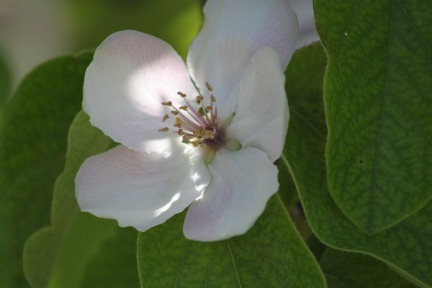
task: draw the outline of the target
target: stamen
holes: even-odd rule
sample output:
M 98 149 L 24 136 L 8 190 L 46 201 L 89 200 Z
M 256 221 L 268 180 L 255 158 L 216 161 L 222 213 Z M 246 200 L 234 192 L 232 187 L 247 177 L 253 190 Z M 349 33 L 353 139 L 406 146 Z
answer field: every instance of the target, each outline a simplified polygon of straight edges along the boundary
M 176 117 L 176 123 L 178 123 L 182 124 L 183 128 L 187 128 L 187 130 L 194 131 L 194 130 L 199 128 L 200 126 L 192 121 L 182 114 L 180 112 L 180 117 Z M 185 126 L 187 127 L 184 127 Z
M 213 90 L 213 88 L 207 81 L 206 84 L 205 84 L 208 90 L 208 91 L 212 92 Z
M 200 95 L 196 97 L 197 103 L 199 104 L 204 100 L 204 96 Z
M 165 132 L 175 130 L 173 132 L 182 137 L 182 142 L 186 144 L 190 144 L 196 147 L 208 147 L 212 151 L 217 151 L 220 147 L 225 146 L 226 142 L 224 127 L 219 127 L 219 120 L 217 116 L 217 111 L 216 98 L 211 92 L 213 91 L 213 87 L 206 81 L 206 87 L 209 93 L 205 96 L 201 94 L 195 97 L 197 104 L 191 105 L 187 98 L 187 94 L 180 91 L 176 94 L 183 98 L 184 104 L 178 106 L 170 101 L 161 102 L 163 106 L 170 106 L 170 113 L 175 116 L 175 118 L 170 120 L 171 116 L 169 113 L 164 115 L 162 119 L 162 122 L 170 121 L 175 129 L 164 127 L 158 130 L 161 132 Z M 205 97 L 209 97 L 208 101 Z
M 204 121 L 202 119 L 199 114 L 198 114 L 194 108 L 189 102 L 187 99 L 184 99 L 187 105 L 188 106 L 190 111 L 187 111 L 190 116 L 198 123 L 200 123 L 201 125 L 205 125 L 208 124 Z
M 183 136 L 182 139 L 183 142 L 187 144 L 189 143 L 189 138 L 187 136 Z

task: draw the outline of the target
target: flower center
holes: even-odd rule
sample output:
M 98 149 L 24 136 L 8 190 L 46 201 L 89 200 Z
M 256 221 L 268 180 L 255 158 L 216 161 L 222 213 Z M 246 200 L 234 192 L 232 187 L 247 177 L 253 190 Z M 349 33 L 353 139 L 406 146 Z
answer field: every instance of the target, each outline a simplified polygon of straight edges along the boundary
M 177 107 L 170 101 L 160 103 L 164 106 L 170 107 L 171 111 L 170 112 L 171 116 L 166 113 L 162 120 L 164 122 L 170 121 L 173 122 L 174 132 L 182 137 L 182 141 L 183 143 L 216 151 L 221 147 L 225 145 L 226 140 L 225 135 L 225 129 L 219 125 L 219 121 L 217 113 L 216 99 L 214 95 L 212 86 L 206 82 L 206 87 L 210 95 L 208 100 L 202 95 L 196 96 L 195 100 L 198 105 L 195 107 L 189 102 L 185 93 L 181 92 L 176 93 L 184 100 L 184 105 Z M 166 127 L 159 129 L 159 132 L 168 132 L 173 128 Z

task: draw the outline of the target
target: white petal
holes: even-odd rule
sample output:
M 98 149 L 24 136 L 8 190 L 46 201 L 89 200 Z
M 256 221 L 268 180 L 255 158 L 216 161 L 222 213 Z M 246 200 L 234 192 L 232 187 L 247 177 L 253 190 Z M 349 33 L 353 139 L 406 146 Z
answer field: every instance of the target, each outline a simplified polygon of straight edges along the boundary
M 134 31 L 123 31 L 114 34 L 107 38 L 97 49 L 93 60 L 86 72 L 84 86 L 84 96 L 83 109 L 90 115 L 92 124 L 99 128 L 116 141 L 121 143 L 135 150 L 149 152 L 154 145 L 148 145 L 147 141 L 161 139 L 174 134 L 157 132 L 166 125 L 162 122 L 162 117 L 169 111 L 168 107 L 160 105 L 162 101 L 170 100 L 174 102 L 181 99 L 177 94 L 178 90 L 187 93 L 196 91 L 192 84 L 184 62 L 168 43 L 149 35 Z
M 209 172 L 198 155 L 191 158 L 184 154 L 176 153 L 166 158 L 152 158 L 148 155 L 131 150 L 121 145 L 113 149 L 101 154 L 91 157 L 84 162 L 76 178 L 76 192 L 78 203 L 81 209 L 99 217 L 116 219 L 120 226 L 133 226 L 138 230 L 143 231 L 162 223 L 172 216 L 182 211 L 193 201 L 201 195 L 209 181 Z
M 255 148 L 249 148 L 236 151 L 220 150 L 209 167 L 211 175 L 211 182 L 200 199 L 192 203 L 187 212 L 184 227 L 184 233 L 187 238 L 200 241 L 214 241 L 226 239 L 233 236 L 244 234 L 255 222 L 264 210 L 268 199 L 278 190 L 277 169 L 269 160 L 265 153 Z
M 253 55 L 259 50 L 265 47 L 273 48 L 279 55 L 283 71 L 285 69 L 295 49 L 298 30 L 298 20 L 287 0 L 239 0 L 235 1 L 229 0 L 209 0 L 204 7 L 205 21 L 201 31 L 190 47 L 188 58 L 188 67 L 201 92 L 205 91 L 205 81 L 209 82 L 213 86 L 218 102 L 225 106 L 229 106 L 226 98 L 235 87 L 237 82 L 241 80 L 244 70 L 248 67 Z
M 271 161 L 274 161 L 279 158 L 283 150 L 288 124 L 288 107 L 284 84 L 285 78 L 278 62 L 277 55 L 271 48 L 264 48 L 257 53 L 252 60 L 251 65 L 239 85 L 239 88 L 232 97 L 236 99 L 236 113 L 231 123 L 227 129 L 228 138 L 233 138 L 237 140 L 245 147 L 255 147 L 267 152 Z
M 315 21 L 315 17 L 313 7 L 313 0 L 290 0 L 291 7 L 295 12 L 298 18 L 299 24 L 299 37 L 297 43 L 297 49 L 308 45 L 314 42 L 320 40 L 316 28 Z

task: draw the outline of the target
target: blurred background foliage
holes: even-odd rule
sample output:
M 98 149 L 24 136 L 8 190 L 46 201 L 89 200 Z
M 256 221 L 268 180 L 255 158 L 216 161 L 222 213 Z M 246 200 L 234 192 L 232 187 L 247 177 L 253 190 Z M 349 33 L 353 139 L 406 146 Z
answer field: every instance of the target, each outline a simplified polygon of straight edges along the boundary
M 83 49 L 95 48 L 108 36 L 114 32 L 122 30 L 131 29 L 148 33 L 163 39 L 169 43 L 184 57 L 191 41 L 199 30 L 202 20 L 202 10 L 205 0 L 105 0 L 0 0 L 0 102 L 11 94 L 26 73 L 41 63 L 54 57 L 65 54 L 76 53 Z M 300 27 L 299 47 L 318 39 L 314 19 L 312 0 L 289 0 L 299 19 Z
M 12 82 L 14 87 L 28 71 L 45 60 L 66 53 L 76 53 L 82 49 L 95 48 L 108 36 L 116 31 L 130 29 L 142 31 L 164 39 L 176 48 L 183 57 L 190 42 L 199 29 L 202 21 L 202 0 L 190 0 L 176 1 L 172 0 L 156 1 L 149 1 L 131 0 L 127 1 L 115 0 L 74 1 L 68 0 L 0 0 L 0 49 L 3 53 L 12 75 Z M 3 83 L 7 78 L 0 74 L 0 85 L 5 86 Z M 4 66 L 0 60 L 0 69 Z
M 202 17 L 201 7 L 204 2 L 203 0 L 163 1 L 151 1 L 129 0 L 125 6 L 125 1 L 113 0 L 99 0 L 89 1 L 81 0 L 67 3 L 70 12 L 68 15 L 70 18 L 68 22 L 70 26 L 71 38 L 76 40 L 73 48 L 78 50 L 90 47 L 96 47 L 102 40 L 115 31 L 130 29 L 142 31 L 163 39 L 172 45 L 182 56 L 186 55 L 187 49 L 190 42 L 199 30 Z M 119 15 L 124 15 L 124 17 L 119 17 Z

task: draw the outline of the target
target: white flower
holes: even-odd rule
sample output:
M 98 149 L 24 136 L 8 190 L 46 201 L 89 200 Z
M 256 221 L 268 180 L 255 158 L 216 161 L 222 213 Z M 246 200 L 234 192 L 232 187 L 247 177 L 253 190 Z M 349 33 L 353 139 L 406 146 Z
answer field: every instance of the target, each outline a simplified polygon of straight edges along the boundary
M 245 233 L 262 213 L 269 198 L 278 190 L 277 169 L 273 163 L 281 155 L 287 130 L 288 112 L 283 73 L 296 46 L 297 19 L 286 0 L 209 0 L 205 6 L 205 22 L 200 33 L 191 45 L 186 65 L 172 47 L 160 39 L 136 31 L 123 31 L 112 35 L 97 48 L 94 58 L 85 75 L 83 107 L 93 124 L 122 145 L 86 160 L 76 177 L 76 194 L 80 208 L 100 217 L 116 219 L 120 226 L 132 226 L 141 231 L 147 230 L 189 207 L 184 225 L 184 233 L 187 238 L 202 241 L 216 241 Z

